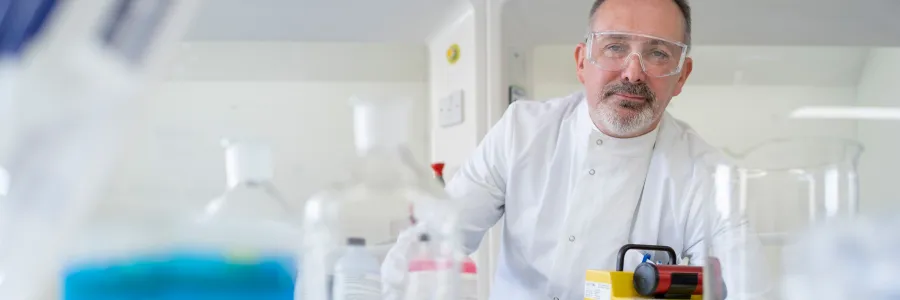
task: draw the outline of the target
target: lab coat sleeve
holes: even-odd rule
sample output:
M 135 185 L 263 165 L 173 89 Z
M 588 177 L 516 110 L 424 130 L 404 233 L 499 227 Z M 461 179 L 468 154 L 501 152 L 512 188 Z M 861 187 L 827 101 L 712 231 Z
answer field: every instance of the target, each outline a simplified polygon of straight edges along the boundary
M 768 299 L 772 297 L 772 283 L 768 275 L 768 263 L 765 258 L 762 245 L 755 231 L 747 219 L 744 211 L 734 210 L 722 211 L 728 205 L 717 205 L 715 201 L 728 201 L 717 193 L 715 173 L 712 169 L 713 164 L 703 164 L 695 167 L 694 179 L 687 190 L 685 211 L 687 215 L 683 257 L 690 257 L 691 265 L 704 265 L 712 259 L 717 260 L 728 297 L 728 299 Z
M 450 197 L 456 202 L 460 212 L 460 226 L 463 248 L 467 256 L 477 249 L 485 233 L 496 224 L 504 212 L 506 189 L 506 178 L 508 178 L 508 159 L 511 155 L 509 150 L 512 138 L 512 129 L 518 103 L 512 103 L 498 123 L 493 126 L 479 144 L 471 156 L 453 176 L 447 185 L 446 190 Z
M 516 104 L 509 107 L 500 121 L 491 128 L 470 157 L 452 176 L 445 189 L 448 194 L 459 210 L 459 224 L 461 232 L 463 252 L 468 256 L 476 250 L 485 233 L 499 220 L 503 213 L 505 195 L 508 148 L 511 132 L 511 121 L 515 114 Z M 389 251 L 382 265 L 382 283 L 384 299 L 402 299 L 402 293 L 408 267 L 406 255 L 418 236 L 411 229 L 400 234 L 396 243 Z

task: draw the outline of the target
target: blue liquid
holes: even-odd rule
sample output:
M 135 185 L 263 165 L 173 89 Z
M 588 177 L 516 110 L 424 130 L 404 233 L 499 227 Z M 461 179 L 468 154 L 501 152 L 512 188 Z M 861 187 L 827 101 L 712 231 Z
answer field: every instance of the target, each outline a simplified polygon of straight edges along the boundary
M 140 256 L 128 260 L 100 261 L 75 264 L 65 270 L 62 295 L 64 300 L 258 300 L 293 300 L 297 269 L 296 257 L 288 255 L 271 255 L 237 260 L 222 254 L 177 252 L 164 254 Z

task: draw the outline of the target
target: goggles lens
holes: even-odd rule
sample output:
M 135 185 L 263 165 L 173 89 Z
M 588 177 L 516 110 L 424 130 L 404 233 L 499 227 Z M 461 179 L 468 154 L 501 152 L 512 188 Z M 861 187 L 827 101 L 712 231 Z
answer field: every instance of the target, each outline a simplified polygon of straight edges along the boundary
M 637 55 L 643 71 L 650 76 L 659 77 L 671 76 L 680 72 L 687 52 L 687 46 L 681 43 L 666 40 L 646 35 L 616 32 L 596 32 L 591 34 L 587 42 L 588 50 L 587 59 L 593 64 L 604 70 L 611 71 L 619 71 L 624 69 L 631 60 L 631 55 Z

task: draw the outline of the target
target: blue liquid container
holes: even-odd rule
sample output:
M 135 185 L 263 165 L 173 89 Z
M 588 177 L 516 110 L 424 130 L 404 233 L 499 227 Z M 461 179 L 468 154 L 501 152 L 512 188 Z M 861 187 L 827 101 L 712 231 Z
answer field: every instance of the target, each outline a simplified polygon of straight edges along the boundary
M 64 272 L 62 298 L 66 300 L 138 300 L 143 299 L 170 300 L 294 300 L 297 271 L 297 258 L 292 255 L 267 255 L 257 256 L 229 255 L 212 252 L 199 252 L 177 251 L 163 254 L 151 254 L 129 258 L 77 262 L 70 265 Z
M 95 218 L 82 237 L 78 238 L 62 275 L 62 300 L 290 300 L 295 299 L 302 240 L 302 232 L 299 222 L 300 216 L 272 185 L 272 163 L 270 151 L 266 145 L 247 142 L 228 142 L 226 146 L 226 176 L 228 188 L 225 193 L 199 208 L 162 201 L 143 201 L 139 203 L 115 204 L 108 207 L 104 218 Z

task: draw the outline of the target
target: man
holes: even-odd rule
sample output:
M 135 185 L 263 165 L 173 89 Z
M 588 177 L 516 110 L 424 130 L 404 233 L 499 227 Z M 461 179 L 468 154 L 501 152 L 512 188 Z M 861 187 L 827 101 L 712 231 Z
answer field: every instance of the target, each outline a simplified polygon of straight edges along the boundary
M 485 233 L 505 215 L 498 265 L 491 291 L 491 299 L 583 299 L 585 270 L 590 269 L 615 270 L 618 249 L 628 243 L 663 245 L 673 247 L 679 255 L 693 258 L 696 265 L 703 257 L 701 204 L 713 191 L 707 169 L 711 158 L 718 159 L 718 152 L 704 141 L 688 126 L 664 112 L 671 98 L 680 93 L 692 70 L 692 59 L 687 56 L 690 43 L 690 8 L 685 0 L 596 0 L 590 12 L 589 34 L 574 50 L 577 77 L 584 87 L 584 91 L 562 98 L 542 102 L 516 101 L 484 138 L 471 158 L 448 183 L 447 192 L 460 202 L 465 251 L 470 253 L 477 248 Z M 633 268 L 639 260 L 630 256 L 626 268 Z M 386 274 L 395 266 L 385 263 Z M 664 256 L 653 260 L 667 261 Z

